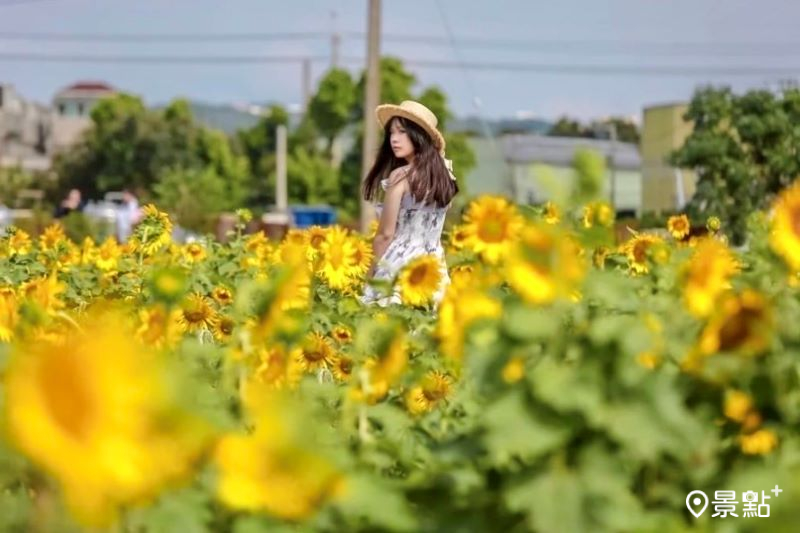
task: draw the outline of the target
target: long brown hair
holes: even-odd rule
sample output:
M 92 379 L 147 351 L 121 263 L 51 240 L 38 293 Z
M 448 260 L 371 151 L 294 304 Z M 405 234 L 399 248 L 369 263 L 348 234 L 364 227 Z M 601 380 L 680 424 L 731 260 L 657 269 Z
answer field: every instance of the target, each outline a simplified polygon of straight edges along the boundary
M 459 190 L 455 180 L 452 180 L 443 160 L 428 133 L 412 121 L 402 117 L 394 117 L 385 124 L 384 131 L 384 139 L 376 159 L 363 184 L 362 190 L 365 200 L 372 201 L 376 199 L 380 181 L 388 177 L 393 170 L 407 164 L 405 159 L 395 157 L 391 147 L 391 126 L 396 121 L 406 132 L 414 148 L 413 170 L 408 176 L 410 192 L 417 202 L 433 203 L 438 207 L 447 206 Z

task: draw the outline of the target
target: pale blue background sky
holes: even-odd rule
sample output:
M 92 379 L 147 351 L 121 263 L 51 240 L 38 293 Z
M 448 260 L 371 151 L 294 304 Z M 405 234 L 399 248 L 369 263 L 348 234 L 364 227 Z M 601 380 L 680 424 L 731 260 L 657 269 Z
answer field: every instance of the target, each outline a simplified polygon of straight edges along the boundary
M 582 0 L 537 1 L 511 0 L 465 1 L 440 0 L 456 38 L 515 39 L 555 41 L 607 41 L 625 44 L 623 53 L 608 54 L 608 48 L 582 44 L 571 50 L 539 51 L 509 47 L 492 48 L 436 47 L 415 43 L 384 42 L 383 51 L 409 58 L 537 63 L 563 65 L 596 65 L 747 66 L 792 68 L 800 77 L 800 2 L 793 0 Z M 331 10 L 338 11 L 337 26 L 341 31 L 365 31 L 367 0 L 280 0 L 0 0 L 0 32 L 127 33 L 156 32 L 162 33 L 331 31 Z M 484 115 L 494 117 L 526 112 L 549 119 L 565 113 L 585 118 L 614 114 L 638 116 L 643 105 L 690 98 L 694 86 L 706 82 L 731 84 L 736 90 L 773 85 L 788 75 L 712 76 L 695 75 L 683 77 L 489 72 L 464 73 L 460 70 L 421 68 L 415 70 L 421 85 L 438 84 L 450 95 L 454 110 L 461 115 L 474 113 L 473 94 L 481 98 Z M 288 105 L 300 101 L 301 83 L 300 67 L 292 65 L 171 65 L 48 63 L 0 60 L 0 81 L 13 84 L 24 95 L 47 103 L 58 88 L 79 79 L 99 79 L 143 96 L 149 103 L 161 103 L 179 95 L 210 102 L 277 101 Z M 202 43 L 115 43 L 31 42 L 0 39 L 0 53 L 24 52 L 49 54 L 230 55 L 329 55 L 329 41 Z M 434 0 L 383 0 L 383 29 L 386 34 L 430 35 L 448 37 Z M 709 43 L 717 54 L 682 53 L 645 44 L 674 42 Z M 364 56 L 365 42 L 359 39 L 344 39 L 343 56 Z M 314 64 L 315 78 L 323 73 L 326 63 Z

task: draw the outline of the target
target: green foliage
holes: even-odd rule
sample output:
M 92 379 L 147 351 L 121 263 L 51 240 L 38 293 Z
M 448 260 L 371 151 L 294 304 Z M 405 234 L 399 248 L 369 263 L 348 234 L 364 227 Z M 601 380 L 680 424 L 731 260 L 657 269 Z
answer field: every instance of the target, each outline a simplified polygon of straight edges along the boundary
M 140 99 L 126 94 L 121 94 L 102 101 L 93 109 L 91 117 L 93 127 L 88 129 L 79 143 L 69 151 L 59 155 L 54 162 L 54 169 L 59 179 L 59 195 L 72 188 L 78 188 L 87 198 L 97 197 L 108 191 L 132 188 L 145 197 L 151 196 L 162 176 L 171 169 L 179 168 L 200 170 L 210 168 L 225 180 L 242 186 L 248 177 L 246 161 L 235 154 L 224 134 L 204 128 L 194 122 L 188 104 L 178 99 L 162 111 L 146 109 Z
M 698 175 L 697 190 L 689 205 L 689 212 L 700 219 L 715 214 L 729 230 L 733 242 L 742 243 L 745 237 L 747 213 L 767 206 L 776 193 L 800 176 L 800 160 L 797 156 L 800 145 L 800 89 L 791 89 L 778 94 L 763 90 L 753 90 L 741 95 L 734 94 L 730 88 L 705 87 L 696 92 L 685 116 L 686 120 L 693 122 L 694 129 L 681 148 L 672 154 L 671 163 L 681 167 L 694 169 Z
M 167 170 L 154 188 L 155 199 L 161 205 L 170 206 L 170 210 L 183 228 L 202 233 L 212 231 L 218 215 L 224 211 L 231 211 L 240 206 L 246 193 L 241 183 L 237 183 L 224 178 L 212 168 L 198 169 L 178 169 Z
M 620 117 L 612 117 L 608 119 L 600 121 L 595 121 L 587 125 L 582 124 L 577 120 L 564 116 L 558 119 L 548 132 L 548 136 L 565 137 L 572 137 L 602 139 L 607 139 L 611 137 L 610 128 L 613 126 L 616 130 L 617 139 L 622 142 L 638 144 L 640 140 L 640 133 L 636 124 L 628 119 Z
M 94 219 L 79 211 L 74 211 L 64 216 L 60 221 L 64 228 L 64 232 L 69 238 L 75 242 L 82 242 L 86 237 L 90 237 L 96 242 L 101 242 L 109 236 L 113 235 L 113 227 L 111 222 L 100 219 Z
M 309 103 L 309 117 L 316 125 L 321 135 L 327 139 L 327 150 L 330 158 L 332 146 L 335 138 L 343 129 L 348 124 L 356 97 L 354 83 L 349 74 L 346 70 L 334 68 L 330 70 L 321 81 L 317 92 Z

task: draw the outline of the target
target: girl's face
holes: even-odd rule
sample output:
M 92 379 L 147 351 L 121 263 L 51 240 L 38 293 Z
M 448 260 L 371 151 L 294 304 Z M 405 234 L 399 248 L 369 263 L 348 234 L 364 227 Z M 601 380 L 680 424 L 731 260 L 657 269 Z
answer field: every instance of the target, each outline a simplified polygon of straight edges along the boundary
M 395 157 L 408 160 L 409 162 L 413 159 L 414 153 L 414 147 L 406 131 L 398 119 L 393 119 L 390 126 L 390 144 Z

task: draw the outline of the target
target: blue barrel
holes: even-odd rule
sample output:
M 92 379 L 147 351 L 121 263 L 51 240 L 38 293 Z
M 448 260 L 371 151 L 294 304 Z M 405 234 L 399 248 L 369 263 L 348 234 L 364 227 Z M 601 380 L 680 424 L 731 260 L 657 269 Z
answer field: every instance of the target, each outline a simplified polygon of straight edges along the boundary
M 335 224 L 336 220 L 336 211 L 332 206 L 326 205 L 309 206 L 305 205 L 299 206 L 291 206 L 290 211 L 292 215 L 293 225 L 298 228 L 306 228 L 314 225 L 325 226 Z

